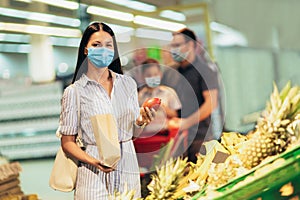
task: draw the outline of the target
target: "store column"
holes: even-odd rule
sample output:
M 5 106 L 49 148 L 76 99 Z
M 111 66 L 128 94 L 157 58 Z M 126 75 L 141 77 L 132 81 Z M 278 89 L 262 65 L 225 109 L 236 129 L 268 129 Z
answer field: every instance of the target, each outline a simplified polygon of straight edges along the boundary
M 52 43 L 51 42 L 49 36 L 45 35 L 31 35 L 31 50 L 29 54 L 29 70 L 32 81 L 37 83 L 54 81 L 55 77 L 55 73 L 54 60 Z

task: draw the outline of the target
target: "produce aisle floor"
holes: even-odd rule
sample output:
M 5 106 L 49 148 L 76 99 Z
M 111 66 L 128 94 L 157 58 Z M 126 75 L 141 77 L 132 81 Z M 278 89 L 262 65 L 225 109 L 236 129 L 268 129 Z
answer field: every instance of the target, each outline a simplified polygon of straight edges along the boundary
M 41 159 L 31 160 L 19 161 L 21 165 L 22 169 L 20 176 L 21 186 L 22 189 L 25 194 L 37 194 L 40 200 L 72 200 L 73 198 L 73 192 L 67 193 L 66 193 L 55 191 L 51 188 L 50 188 L 48 183 L 50 174 L 54 160 L 54 158 L 51 158 L 47 159 Z

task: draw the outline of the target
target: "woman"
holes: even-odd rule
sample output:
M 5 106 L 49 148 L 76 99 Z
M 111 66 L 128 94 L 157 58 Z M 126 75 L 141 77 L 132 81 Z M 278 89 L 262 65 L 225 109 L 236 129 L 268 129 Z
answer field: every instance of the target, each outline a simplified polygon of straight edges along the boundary
M 139 170 L 137 162 L 135 150 L 131 138 L 139 134 L 145 125 L 152 121 L 155 111 L 148 108 L 139 108 L 137 94 L 137 89 L 135 81 L 131 78 L 122 74 L 121 66 L 116 42 L 113 31 L 104 23 L 95 22 L 89 25 L 83 34 L 78 53 L 78 58 L 72 86 L 67 87 L 64 92 L 62 99 L 62 110 L 60 118 L 60 125 L 58 131 L 62 136 L 61 143 L 64 152 L 73 156 L 80 161 L 75 192 L 75 199 L 84 200 L 107 199 L 109 195 L 116 191 L 123 192 L 125 184 L 129 190 L 134 189 L 136 192 L 136 197 L 140 197 L 140 187 Z M 113 168 L 105 167 L 99 157 L 90 119 L 90 117 L 99 114 L 112 114 L 116 119 L 121 152 L 121 158 L 117 165 Z M 80 120 L 80 127 L 82 130 L 83 140 L 86 145 L 85 151 L 81 150 L 75 143 L 75 139 L 77 132 L 77 120 Z M 80 119 L 77 119 L 76 92 L 74 85 L 80 96 Z

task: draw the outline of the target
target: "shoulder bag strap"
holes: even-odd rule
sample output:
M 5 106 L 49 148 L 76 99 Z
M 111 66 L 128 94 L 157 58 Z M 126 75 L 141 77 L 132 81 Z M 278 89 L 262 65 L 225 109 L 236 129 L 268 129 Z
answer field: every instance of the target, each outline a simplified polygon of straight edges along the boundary
M 80 112 L 80 95 L 78 91 L 78 89 L 73 83 L 73 85 L 75 89 L 76 96 L 77 110 L 77 126 L 78 134 L 76 138 L 76 142 L 78 146 L 83 147 L 84 147 L 82 140 L 82 130 L 80 124 L 80 115 L 81 117 Z

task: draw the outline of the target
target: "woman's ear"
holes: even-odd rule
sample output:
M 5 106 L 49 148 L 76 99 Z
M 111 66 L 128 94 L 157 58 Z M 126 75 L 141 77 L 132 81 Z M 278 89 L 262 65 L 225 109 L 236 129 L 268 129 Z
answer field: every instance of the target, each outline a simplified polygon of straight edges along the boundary
M 85 46 L 84 51 L 84 55 L 87 55 L 88 54 L 88 50 Z

